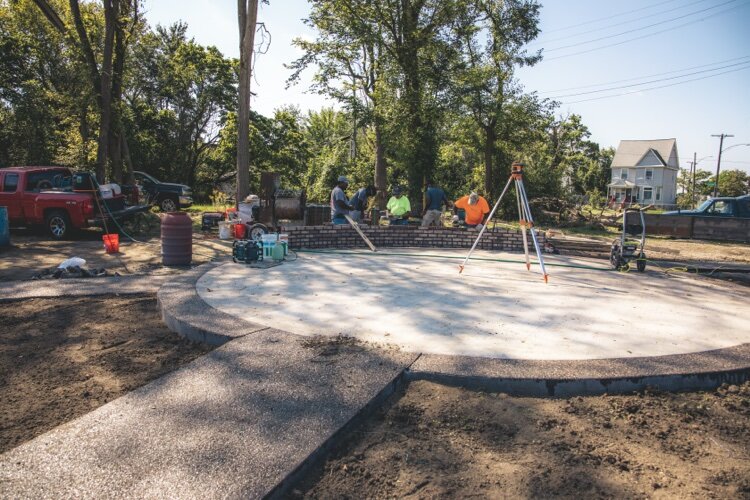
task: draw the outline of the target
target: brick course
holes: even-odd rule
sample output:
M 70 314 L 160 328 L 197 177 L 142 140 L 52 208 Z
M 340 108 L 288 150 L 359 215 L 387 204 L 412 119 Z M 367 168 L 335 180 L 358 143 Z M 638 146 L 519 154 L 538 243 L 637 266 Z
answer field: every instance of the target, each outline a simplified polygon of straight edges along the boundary
M 470 248 L 479 233 L 460 228 L 430 228 L 422 229 L 416 226 L 380 226 L 376 227 L 360 226 L 363 231 L 376 247 Z M 286 229 L 289 236 L 289 246 L 294 249 L 305 248 L 313 249 L 324 248 L 366 248 L 366 244 L 352 227 L 344 225 L 309 226 Z M 523 251 L 523 242 L 520 231 L 514 229 L 496 228 L 485 232 L 477 248 L 489 250 Z M 540 246 L 544 249 L 545 237 L 541 232 L 537 234 Z M 529 236 L 530 251 L 533 251 L 533 244 Z

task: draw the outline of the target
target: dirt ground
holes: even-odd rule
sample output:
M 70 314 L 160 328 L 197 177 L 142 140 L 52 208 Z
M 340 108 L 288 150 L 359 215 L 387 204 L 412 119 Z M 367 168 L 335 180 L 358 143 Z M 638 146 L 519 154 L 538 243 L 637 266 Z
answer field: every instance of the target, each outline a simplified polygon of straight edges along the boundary
M 137 274 L 165 274 L 181 272 L 179 268 L 162 267 L 161 249 L 159 235 L 144 237 L 145 243 L 134 243 L 120 236 L 120 253 L 111 255 L 104 251 L 101 231 L 93 230 L 82 231 L 76 235 L 75 239 L 55 241 L 27 230 L 14 230 L 11 236 L 11 248 L 0 249 L 0 281 L 31 279 L 35 275 L 46 269 L 57 267 L 63 260 L 76 256 L 85 259 L 87 268 L 104 268 L 111 273 L 117 272 L 122 275 Z M 193 265 L 198 265 L 212 260 L 231 257 L 231 242 L 219 240 L 216 235 L 195 233 L 193 243 Z
M 620 396 L 580 397 L 568 399 L 519 398 L 470 391 L 419 381 L 394 396 L 388 405 L 343 439 L 345 444 L 321 467 L 299 484 L 291 496 L 311 498 L 604 498 L 750 498 L 750 382 L 740 386 L 725 386 L 715 391 L 677 394 L 650 392 Z
M 0 454 L 61 424 L 84 414 L 176 368 L 211 350 L 209 346 L 193 344 L 172 333 L 161 321 L 154 296 L 107 296 L 58 299 L 31 299 L 0 303 Z
M 740 264 L 750 264 L 750 244 L 735 242 L 727 242 L 681 239 L 675 239 L 663 236 L 648 236 L 645 245 L 646 253 L 649 259 L 671 261 L 694 262 L 722 262 Z M 592 234 L 582 235 L 573 233 L 569 234 L 564 230 L 553 229 L 548 232 L 555 237 L 563 237 L 591 239 L 605 242 L 609 247 L 613 240 L 619 233 L 608 235 Z

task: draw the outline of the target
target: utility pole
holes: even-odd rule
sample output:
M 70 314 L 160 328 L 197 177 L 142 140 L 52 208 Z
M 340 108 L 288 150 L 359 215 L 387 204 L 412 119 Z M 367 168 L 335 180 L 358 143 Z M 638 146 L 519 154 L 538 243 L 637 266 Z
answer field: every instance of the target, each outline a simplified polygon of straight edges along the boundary
M 732 135 L 723 133 L 718 135 L 712 135 L 712 137 L 720 137 L 720 145 L 718 158 L 717 163 L 717 167 L 715 183 L 713 194 L 714 198 L 718 196 L 718 190 L 720 167 L 722 150 L 723 146 L 723 141 L 725 137 L 735 137 Z
M 696 179 L 697 163 L 696 158 L 698 153 L 694 152 L 694 158 L 692 164 L 692 176 L 691 199 L 691 207 L 694 208 L 695 206 L 695 187 Z

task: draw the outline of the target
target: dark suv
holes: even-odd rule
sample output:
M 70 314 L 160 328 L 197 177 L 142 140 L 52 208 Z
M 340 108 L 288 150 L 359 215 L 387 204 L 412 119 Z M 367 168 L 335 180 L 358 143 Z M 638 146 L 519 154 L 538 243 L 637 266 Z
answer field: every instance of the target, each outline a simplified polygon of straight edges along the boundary
M 704 201 L 696 210 L 682 210 L 666 212 L 662 215 L 710 216 L 708 217 L 729 217 L 750 218 L 750 195 L 746 195 L 735 198 L 725 197 L 718 197 Z
M 141 192 L 145 193 L 148 203 L 157 205 L 162 211 L 167 212 L 175 211 L 189 207 L 193 204 L 191 188 L 186 185 L 160 182 L 152 176 L 140 171 L 133 171 L 135 181 Z

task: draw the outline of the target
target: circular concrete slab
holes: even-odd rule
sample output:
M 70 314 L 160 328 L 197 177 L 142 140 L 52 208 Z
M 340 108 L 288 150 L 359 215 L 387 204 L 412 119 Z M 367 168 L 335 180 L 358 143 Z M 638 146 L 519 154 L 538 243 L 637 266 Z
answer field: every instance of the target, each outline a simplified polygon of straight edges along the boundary
M 466 250 L 404 250 L 372 254 L 301 253 L 298 259 L 270 269 L 253 269 L 241 264 L 225 264 L 209 271 L 196 282 L 196 291 L 207 304 L 234 317 L 301 335 L 347 335 L 371 342 L 396 344 L 407 350 L 421 353 L 529 360 L 576 360 L 659 356 L 699 352 L 730 347 L 750 342 L 750 323 L 747 291 L 728 284 L 719 286 L 702 280 L 657 272 L 629 273 L 553 266 L 557 265 L 587 265 L 606 269 L 600 261 L 588 261 L 552 256 L 546 258 L 550 280 L 545 285 L 535 265 L 527 272 L 520 255 L 491 252 L 475 252 L 478 258 L 512 260 L 516 263 L 472 260 L 460 276 L 457 268 Z

